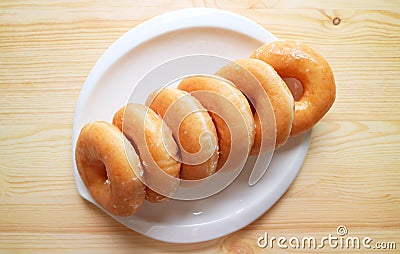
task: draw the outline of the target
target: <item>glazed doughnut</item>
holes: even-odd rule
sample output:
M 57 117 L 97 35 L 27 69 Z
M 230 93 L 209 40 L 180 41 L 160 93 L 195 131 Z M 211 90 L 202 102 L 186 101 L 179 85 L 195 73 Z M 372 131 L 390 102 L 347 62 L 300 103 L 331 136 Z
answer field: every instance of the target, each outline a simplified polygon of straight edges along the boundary
M 177 88 L 186 91 L 199 100 L 202 105 L 208 110 L 217 130 L 219 149 L 220 152 L 217 167 L 217 171 L 222 168 L 229 156 L 231 149 L 231 133 L 230 128 L 234 128 L 238 125 L 239 121 L 245 121 L 246 130 L 240 130 L 244 135 L 240 137 L 235 137 L 241 149 L 243 149 L 243 153 L 249 154 L 254 141 L 254 122 L 250 106 L 246 98 L 232 83 L 227 80 L 210 76 L 195 76 L 186 78 L 180 82 Z M 228 127 L 227 123 L 217 114 L 209 110 L 214 110 L 217 108 L 224 108 L 224 110 L 219 110 L 226 114 L 221 116 L 225 119 L 234 119 L 233 123 L 237 125 Z M 233 105 L 237 110 L 232 110 Z M 215 94 L 219 96 L 210 96 Z M 239 116 L 236 112 L 240 112 Z M 205 91 L 207 93 L 201 93 Z
M 205 178 L 209 176 L 215 172 L 218 159 L 218 144 L 216 130 L 211 118 L 199 101 L 186 92 L 175 88 L 167 87 L 152 93 L 145 103 L 158 114 L 162 117 L 166 124 L 170 127 L 180 149 L 181 153 L 182 161 L 180 177 L 185 180 L 195 180 Z
M 138 157 L 132 145 L 124 146 L 125 141 L 129 143 L 119 129 L 111 124 L 106 122 L 95 122 L 86 124 L 82 129 L 76 142 L 75 157 L 77 168 L 82 180 L 87 187 L 93 197 L 104 209 L 113 214 L 119 216 L 130 216 L 142 205 L 145 197 L 145 187 L 136 174 L 143 174 L 142 168 Z M 134 170 L 130 165 L 127 154 L 133 162 Z
M 285 143 L 289 136 L 294 115 L 294 100 L 289 90 L 284 82 L 272 67 L 263 61 L 255 59 L 239 59 L 221 68 L 216 74 L 233 82 L 239 90 L 240 90 L 251 100 L 255 103 L 255 109 L 257 105 L 263 98 L 254 87 L 259 85 L 254 83 L 259 83 L 265 91 L 271 103 L 275 119 L 276 136 L 275 147 L 279 147 Z M 255 141 L 250 155 L 257 155 L 260 151 L 260 146 L 262 138 L 260 126 L 260 119 L 256 114 L 254 118 L 256 126 Z
M 146 199 L 151 202 L 161 202 L 167 198 L 162 194 L 169 195 L 174 191 L 176 186 L 174 181 L 168 181 L 168 178 L 162 176 L 157 170 L 161 170 L 172 177 L 179 178 L 180 166 L 180 162 L 174 159 L 178 157 L 178 148 L 173 137 L 170 129 L 165 125 L 160 117 L 151 109 L 143 105 L 130 103 L 116 112 L 113 119 L 113 124 L 118 127 L 133 144 L 137 149 L 144 170 L 144 174 L 146 181 Z
M 312 127 L 325 115 L 332 105 L 335 99 L 336 93 L 335 83 L 333 73 L 327 61 L 317 52 L 305 44 L 297 41 L 287 40 L 280 40 L 263 45 L 254 52 L 251 57 L 259 59 L 271 65 L 278 73 L 283 78 L 294 78 L 300 81 L 304 90 L 302 95 L 299 100 L 295 101 L 295 115 L 291 132 L 291 136 L 299 135 Z

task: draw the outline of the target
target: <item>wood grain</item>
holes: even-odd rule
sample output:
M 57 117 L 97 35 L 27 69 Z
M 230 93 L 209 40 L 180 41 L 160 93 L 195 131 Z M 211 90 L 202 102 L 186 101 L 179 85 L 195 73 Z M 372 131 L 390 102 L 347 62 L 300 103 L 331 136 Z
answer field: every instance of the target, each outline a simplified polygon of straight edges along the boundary
M 344 225 L 355 235 L 372 237 L 377 241 L 397 241 L 397 250 L 400 246 L 400 113 L 400 1 L 265 1 L 225 1 L 96 1 L 92 0 L 54 1 L 0 1 L 0 244 L 0 253 L 74 253 L 78 252 L 115 253 L 264 253 L 271 250 L 258 248 L 256 241 L 264 232 L 277 236 L 303 236 L 311 234 L 319 238 L 335 232 L 337 226 Z M 324 55 L 332 66 L 337 83 L 337 99 L 332 109 L 313 130 L 311 145 L 302 169 L 291 187 L 273 208 L 244 229 L 224 237 L 203 243 L 178 245 L 156 241 L 138 234 L 121 225 L 81 198 L 76 191 L 72 171 L 71 131 L 76 102 L 86 77 L 97 60 L 114 41 L 134 26 L 158 14 L 185 7 L 214 7 L 232 11 L 256 21 L 280 38 L 296 39 L 305 41 Z M 342 21 L 337 26 L 331 22 L 337 16 Z M 322 252 L 328 253 L 333 250 L 325 247 Z M 275 247 L 274 252 L 288 252 Z M 369 252 L 361 249 L 354 252 Z

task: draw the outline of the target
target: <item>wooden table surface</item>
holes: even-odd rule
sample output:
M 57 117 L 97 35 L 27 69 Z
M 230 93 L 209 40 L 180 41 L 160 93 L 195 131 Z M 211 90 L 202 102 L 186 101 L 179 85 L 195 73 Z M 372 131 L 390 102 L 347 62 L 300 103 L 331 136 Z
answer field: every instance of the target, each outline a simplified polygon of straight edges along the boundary
M 390 241 L 398 243 L 393 253 L 400 251 L 400 1 L 371 0 L 367 1 L 297 1 L 293 0 L 271 1 L 223 1 L 161 1 L 35 0 L 1 0 L 0 5 L 0 231 L 0 253 L 187 253 L 191 251 L 201 253 L 249 253 L 291 251 L 295 249 L 283 250 L 277 247 L 263 250 L 257 246 L 257 239 L 266 232 L 272 236 L 296 237 L 313 236 L 320 238 L 336 233 L 337 226 L 343 225 L 348 229 L 348 236 L 369 237 L 375 242 Z M 71 131 L 75 108 L 80 91 L 90 70 L 101 55 L 116 39 L 141 22 L 168 11 L 189 7 L 205 7 L 225 9 L 242 15 L 257 22 L 280 38 L 297 39 L 306 42 L 324 55 L 333 68 L 337 84 L 337 99 L 332 109 L 313 130 L 310 147 L 302 169 L 292 185 L 276 205 L 254 222 L 241 230 L 221 238 L 197 244 L 174 244 L 157 241 L 141 235 L 123 226 L 80 197 L 76 190 L 73 177 L 71 153 Z M 325 247 L 320 252 L 332 252 L 333 248 Z M 339 24 L 332 24 L 335 17 L 340 19 Z M 373 252 L 363 248 L 354 252 Z

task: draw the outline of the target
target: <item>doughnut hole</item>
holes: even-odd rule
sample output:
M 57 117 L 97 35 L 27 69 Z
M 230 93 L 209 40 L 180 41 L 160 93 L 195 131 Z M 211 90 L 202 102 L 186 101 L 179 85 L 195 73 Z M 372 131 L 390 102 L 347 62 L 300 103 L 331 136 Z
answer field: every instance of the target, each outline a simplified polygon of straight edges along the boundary
M 256 110 L 253 104 L 249 98 L 244 94 L 244 95 L 246 98 L 250 106 L 251 111 L 253 116 L 256 114 Z
M 284 81 L 292 94 L 295 101 L 300 101 L 302 97 L 304 94 L 304 89 L 302 84 L 301 81 L 296 78 L 288 77 L 290 78 L 283 78 Z
M 108 181 L 108 177 L 105 164 L 101 161 L 99 160 L 95 162 L 94 162 L 92 166 L 93 170 L 93 180 L 94 180 L 98 183 L 107 183 Z
M 108 183 L 108 177 L 106 169 L 106 167 L 103 161 L 94 158 L 89 156 L 84 159 L 81 163 L 83 167 L 87 169 L 90 173 L 86 171 L 82 172 L 84 178 L 86 179 L 89 186 L 100 186 L 104 184 Z

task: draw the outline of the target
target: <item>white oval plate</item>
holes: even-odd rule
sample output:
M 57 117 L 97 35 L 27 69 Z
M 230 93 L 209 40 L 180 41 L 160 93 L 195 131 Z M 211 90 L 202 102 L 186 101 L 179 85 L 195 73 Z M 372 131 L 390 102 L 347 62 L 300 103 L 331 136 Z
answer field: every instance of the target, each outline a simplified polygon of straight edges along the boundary
M 206 54 L 218 56 L 233 60 L 247 57 L 262 44 L 277 39 L 270 32 L 254 22 L 236 14 L 216 9 L 195 8 L 175 11 L 153 18 L 135 27 L 115 42 L 98 61 L 90 73 L 83 87 L 77 104 L 72 135 L 72 150 L 75 180 L 79 195 L 101 208 L 94 200 L 80 178 L 76 167 L 74 153 L 76 141 L 81 128 L 88 122 L 99 120 L 111 121 L 114 112 L 127 103 L 130 94 L 135 85 L 143 76 L 155 67 L 169 60 L 192 54 Z M 134 216 L 123 218 L 108 214 L 118 221 L 139 233 L 158 240 L 179 243 L 192 243 L 214 239 L 238 230 L 251 223 L 264 213 L 280 198 L 290 185 L 300 169 L 308 149 L 311 131 L 291 139 L 282 147 L 276 151 L 266 174 L 253 186 L 248 186 L 251 167 L 246 167 L 237 179 L 223 191 L 205 199 L 194 201 L 182 201 L 172 200 L 158 204 L 152 204 L 146 201 L 143 206 Z

